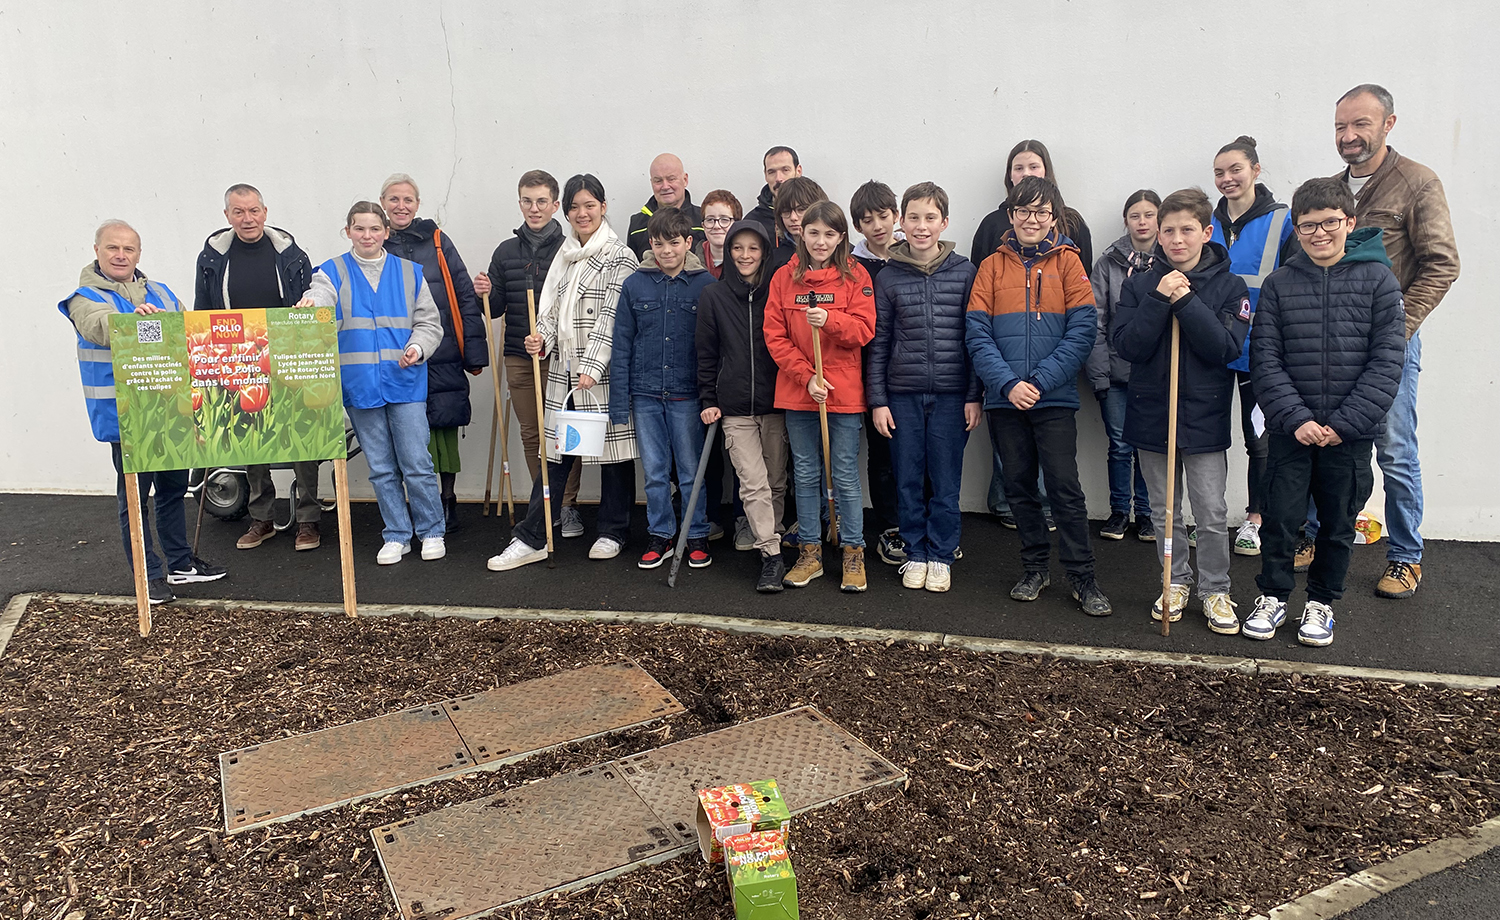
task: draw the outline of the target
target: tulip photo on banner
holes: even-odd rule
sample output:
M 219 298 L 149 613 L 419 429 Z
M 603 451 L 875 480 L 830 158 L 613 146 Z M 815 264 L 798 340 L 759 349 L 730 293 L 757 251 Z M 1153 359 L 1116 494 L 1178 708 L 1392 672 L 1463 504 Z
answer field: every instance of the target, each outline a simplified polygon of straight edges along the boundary
M 164 312 L 149 315 L 121 314 L 111 317 L 111 341 L 124 470 L 128 473 L 164 470 L 332 459 L 346 457 L 337 336 L 332 309 L 275 308 L 220 311 Z

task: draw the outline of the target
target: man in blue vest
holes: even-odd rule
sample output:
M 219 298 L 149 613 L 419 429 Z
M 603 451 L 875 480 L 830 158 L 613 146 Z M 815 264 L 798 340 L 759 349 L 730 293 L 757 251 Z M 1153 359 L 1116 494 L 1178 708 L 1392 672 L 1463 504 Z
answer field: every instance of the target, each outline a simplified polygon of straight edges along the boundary
M 83 269 L 77 290 L 59 304 L 59 310 L 72 322 L 77 334 L 78 356 L 87 410 L 95 439 L 110 443 L 117 476 L 118 509 L 127 563 L 131 562 L 131 542 L 109 340 L 110 318 L 115 313 L 149 314 L 182 310 L 178 299 L 165 285 L 149 280 L 136 268 L 141 254 L 140 236 L 124 221 L 109 220 L 95 231 L 95 260 Z M 143 533 L 150 600 L 154 605 L 175 599 L 170 585 L 217 580 L 225 576 L 226 570 L 194 556 L 187 540 L 183 501 L 188 482 L 187 470 L 138 474 L 143 520 L 147 520 L 147 496 L 155 490 L 157 541 L 166 566 L 152 549 L 148 526 Z

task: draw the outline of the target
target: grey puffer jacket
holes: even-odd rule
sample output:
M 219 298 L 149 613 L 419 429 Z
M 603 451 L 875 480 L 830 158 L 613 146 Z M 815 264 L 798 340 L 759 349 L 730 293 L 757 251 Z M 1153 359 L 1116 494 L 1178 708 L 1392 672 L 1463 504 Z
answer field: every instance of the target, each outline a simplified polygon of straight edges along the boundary
M 1127 385 L 1130 378 L 1131 363 L 1119 356 L 1111 341 L 1111 331 L 1123 288 L 1132 275 L 1151 268 L 1154 258 L 1152 253 L 1135 253 L 1128 233 L 1112 243 L 1098 259 L 1090 276 L 1098 318 L 1095 343 L 1085 365 L 1085 376 L 1095 394 L 1108 389 L 1113 385 Z

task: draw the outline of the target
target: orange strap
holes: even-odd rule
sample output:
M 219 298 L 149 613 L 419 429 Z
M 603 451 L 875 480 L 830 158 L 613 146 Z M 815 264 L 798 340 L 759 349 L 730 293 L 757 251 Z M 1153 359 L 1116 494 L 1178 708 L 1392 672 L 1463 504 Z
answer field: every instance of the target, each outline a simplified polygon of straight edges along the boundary
M 437 256 L 446 291 L 456 339 L 462 360 L 464 354 L 464 329 L 451 274 L 442 250 L 441 241 L 441 233 L 440 229 L 434 229 L 434 242 Z

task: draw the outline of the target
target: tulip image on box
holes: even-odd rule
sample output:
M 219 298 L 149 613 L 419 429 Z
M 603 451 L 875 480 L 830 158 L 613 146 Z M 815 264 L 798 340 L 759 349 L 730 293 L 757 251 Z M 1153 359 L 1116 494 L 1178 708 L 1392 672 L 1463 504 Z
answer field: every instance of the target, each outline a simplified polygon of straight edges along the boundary
M 718 864 L 724 861 L 723 842 L 729 837 L 758 831 L 779 830 L 784 832 L 789 828 L 790 814 L 775 779 L 698 790 L 697 826 L 700 848 L 707 863 Z
M 724 841 L 726 868 L 737 920 L 799 920 L 795 876 L 789 858 L 785 831 L 773 830 L 733 836 Z

